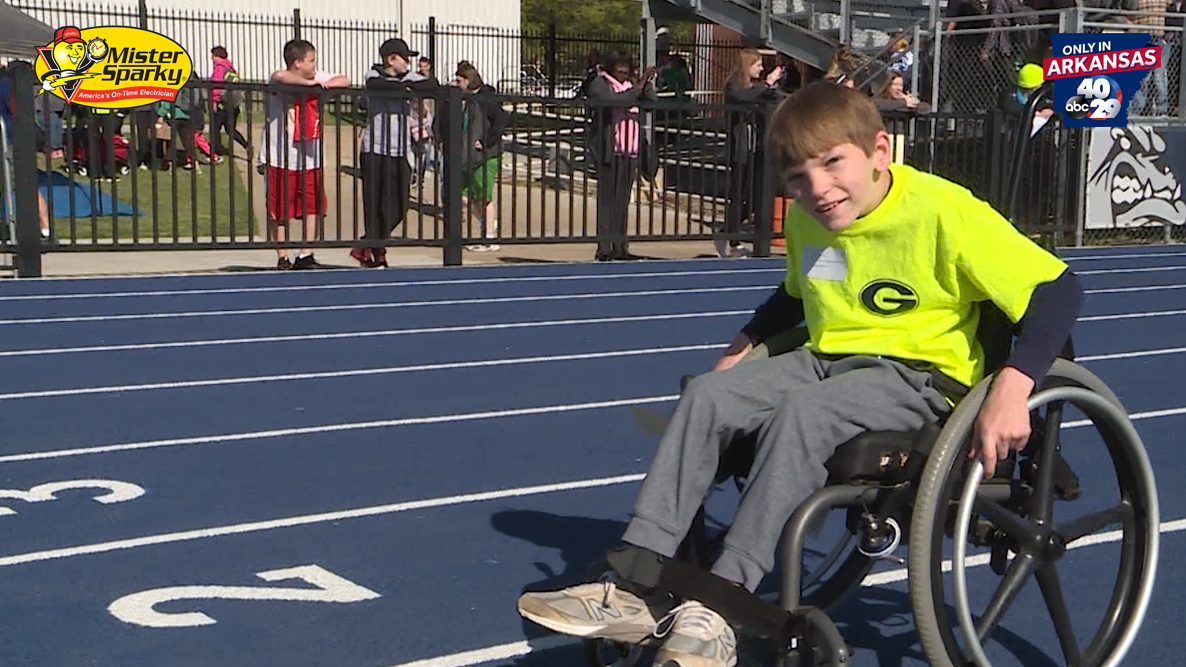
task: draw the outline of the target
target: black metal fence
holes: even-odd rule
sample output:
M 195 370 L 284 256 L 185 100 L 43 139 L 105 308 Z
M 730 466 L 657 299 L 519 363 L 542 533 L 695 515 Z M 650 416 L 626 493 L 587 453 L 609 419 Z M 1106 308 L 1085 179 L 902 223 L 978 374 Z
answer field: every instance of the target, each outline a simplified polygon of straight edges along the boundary
M 307 91 L 250 84 L 216 87 L 241 91 L 246 101 L 232 125 L 251 150 L 211 127 L 214 83 L 194 81 L 197 102 L 185 117 L 163 117 L 159 105 L 117 114 L 97 114 L 85 107 L 54 110 L 51 95 L 32 98 L 37 82 L 27 67 L 16 67 L 11 74 L 16 97 L 12 151 L 17 237 L 5 233 L 3 250 L 22 255 L 22 275 L 31 275 L 42 252 L 151 249 L 284 248 L 424 246 L 441 248 L 444 264 L 460 264 L 466 254 L 506 244 L 597 243 L 601 257 L 623 252 L 628 241 L 712 240 L 723 255 L 732 241 L 752 243 L 754 254 L 768 254 L 785 201 L 756 144 L 744 144 L 738 125 L 754 124 L 763 107 L 666 101 L 636 103 L 637 114 L 601 101 L 501 95 L 477 98 L 448 86 L 429 96 L 338 88 L 319 95 L 320 137 L 309 155 L 289 152 L 294 129 L 284 106 L 261 112 L 280 92 L 308 95 Z M 964 184 L 978 195 L 999 203 L 1016 123 L 1005 116 L 885 114 L 894 141 L 895 159 Z M 1073 131 L 1049 128 L 1059 144 L 1032 155 L 1015 219 L 1026 229 L 1066 237 L 1075 231 L 1072 190 L 1078 168 Z M 320 168 L 321 182 L 312 184 L 325 205 L 312 211 L 291 210 L 286 199 L 308 184 L 276 180 L 293 161 Z M 463 135 L 462 116 L 477 106 L 502 129 L 484 153 L 470 150 L 476 135 Z M 365 146 L 392 145 L 397 171 L 377 169 Z M 390 232 L 377 226 L 377 205 L 407 207 Z M 39 240 L 36 192 L 43 193 L 51 237 Z M 267 219 L 300 217 L 313 214 L 280 238 Z M 638 145 L 606 143 L 606 134 L 625 127 L 638 134 Z M 62 123 L 62 153 L 57 156 L 47 142 L 56 123 Z M 373 121 L 377 108 L 397 108 L 402 120 Z

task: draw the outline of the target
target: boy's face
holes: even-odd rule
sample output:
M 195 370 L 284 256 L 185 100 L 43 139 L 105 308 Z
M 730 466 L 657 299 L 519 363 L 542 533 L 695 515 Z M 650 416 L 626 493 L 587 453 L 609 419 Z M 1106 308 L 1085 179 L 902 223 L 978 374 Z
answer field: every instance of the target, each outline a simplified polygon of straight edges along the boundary
M 397 54 L 388 54 L 385 59 L 385 63 L 387 67 L 398 75 L 403 75 L 409 70 L 409 62 L 401 56 Z
M 825 228 L 836 233 L 845 229 L 857 219 L 873 211 L 888 192 L 889 178 L 887 172 L 890 159 L 890 141 L 887 133 L 882 131 L 878 135 L 872 155 L 867 155 L 863 149 L 852 143 L 840 144 L 805 162 L 786 169 L 783 174 L 786 193 Z
M 316 77 L 316 51 L 310 50 L 303 58 L 295 61 L 292 67 L 293 71 L 305 78 L 310 80 Z

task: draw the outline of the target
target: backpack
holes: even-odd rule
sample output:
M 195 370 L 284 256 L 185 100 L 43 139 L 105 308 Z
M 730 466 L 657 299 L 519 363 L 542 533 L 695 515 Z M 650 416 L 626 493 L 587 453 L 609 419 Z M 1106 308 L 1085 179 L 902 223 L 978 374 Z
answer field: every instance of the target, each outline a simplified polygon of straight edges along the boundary
M 237 108 L 243 104 L 245 96 L 243 91 L 238 89 L 224 89 L 221 99 L 222 105 L 228 109 L 233 109 Z M 240 81 L 240 77 L 234 70 L 230 70 L 224 76 L 224 83 L 236 83 Z

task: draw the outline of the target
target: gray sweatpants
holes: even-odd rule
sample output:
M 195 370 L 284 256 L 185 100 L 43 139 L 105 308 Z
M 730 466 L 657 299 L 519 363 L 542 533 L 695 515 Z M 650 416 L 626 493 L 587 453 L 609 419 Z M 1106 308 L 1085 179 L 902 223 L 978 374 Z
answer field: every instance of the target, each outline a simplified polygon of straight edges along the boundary
M 874 357 L 849 357 L 829 362 L 803 349 L 695 377 L 684 391 L 643 484 L 623 541 L 668 556 L 673 556 L 712 487 L 722 453 L 736 437 L 757 432 L 758 440 L 755 458 L 734 519 L 724 539 L 724 551 L 711 570 L 720 577 L 742 584 L 752 593 L 773 567 L 778 540 L 785 524 L 798 505 L 827 482 L 825 463 L 839 445 L 869 430 L 913 431 L 949 412 L 949 404 L 932 385 L 930 374 L 893 361 Z

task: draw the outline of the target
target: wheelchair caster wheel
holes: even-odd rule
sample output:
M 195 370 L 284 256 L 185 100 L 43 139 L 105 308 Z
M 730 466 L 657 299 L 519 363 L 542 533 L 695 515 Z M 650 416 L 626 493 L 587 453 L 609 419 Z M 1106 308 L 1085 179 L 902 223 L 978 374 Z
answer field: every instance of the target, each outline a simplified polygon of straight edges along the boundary
M 642 652 L 642 647 L 625 644 L 605 639 L 588 639 L 583 642 L 588 663 L 594 667 L 634 667 L 638 662 Z

